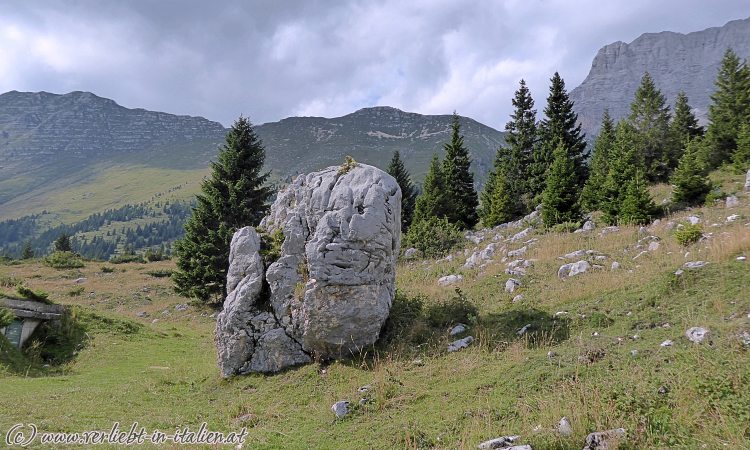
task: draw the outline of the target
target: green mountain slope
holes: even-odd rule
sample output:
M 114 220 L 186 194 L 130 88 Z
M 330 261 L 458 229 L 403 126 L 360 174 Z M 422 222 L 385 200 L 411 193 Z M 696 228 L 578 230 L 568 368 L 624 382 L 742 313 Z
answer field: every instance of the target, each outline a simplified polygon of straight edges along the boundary
M 12 91 L 0 96 L 0 221 L 46 211 L 61 221 L 70 223 L 102 210 L 149 200 L 151 196 L 181 184 L 191 184 L 194 188 L 181 191 L 185 198 L 193 196 L 227 130 L 220 124 L 200 117 L 180 116 L 140 109 L 124 108 L 113 101 L 87 92 L 76 92 L 60 95 L 43 92 L 27 93 Z M 407 166 L 417 180 L 421 179 L 433 152 L 441 152 L 448 135 L 450 115 L 429 116 L 404 112 L 388 106 L 363 109 L 340 118 L 296 117 L 256 126 L 267 148 L 267 163 L 276 180 L 341 162 L 346 154 L 360 161 L 385 168 L 394 150 L 400 150 Z M 502 133 L 468 118 L 462 118 L 463 131 L 475 162 L 473 168 L 480 183 L 492 162 L 496 148 L 503 142 Z

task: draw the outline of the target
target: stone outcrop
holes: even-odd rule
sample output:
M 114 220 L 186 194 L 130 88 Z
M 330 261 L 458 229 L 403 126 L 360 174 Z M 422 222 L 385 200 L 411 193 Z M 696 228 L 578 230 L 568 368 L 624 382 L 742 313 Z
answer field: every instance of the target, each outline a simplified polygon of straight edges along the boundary
M 345 356 L 375 342 L 388 315 L 395 292 L 395 264 L 400 244 L 400 190 L 394 178 L 377 168 L 357 163 L 350 170 L 334 167 L 299 177 L 281 191 L 261 226 L 268 234 L 282 230 L 284 238 L 278 259 L 265 268 L 260 253 L 260 238 L 252 228 L 243 228 L 233 236 L 227 280 L 228 296 L 217 322 L 216 339 L 222 376 L 252 372 L 274 372 L 318 358 L 337 358 Z
M 750 19 L 730 21 L 723 26 L 685 34 L 671 32 L 645 33 L 630 43 L 616 42 L 605 46 L 599 50 L 593 61 L 589 74 L 581 85 L 571 91 L 570 96 L 585 132 L 589 135 L 597 134 L 604 108 L 608 108 L 610 114 L 615 122 L 629 114 L 629 106 L 645 71 L 649 72 L 658 88 L 664 93 L 669 104 L 673 105 L 679 91 L 684 90 L 699 119 L 705 122 L 711 95 L 715 88 L 714 83 L 725 50 L 730 47 L 737 53 L 741 60 L 750 56 Z

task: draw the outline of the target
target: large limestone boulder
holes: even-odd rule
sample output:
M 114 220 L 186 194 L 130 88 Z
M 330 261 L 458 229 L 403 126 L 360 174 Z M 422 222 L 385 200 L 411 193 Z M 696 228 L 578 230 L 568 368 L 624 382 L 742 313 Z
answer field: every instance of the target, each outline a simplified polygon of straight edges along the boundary
M 233 240 L 228 277 L 228 295 L 217 325 L 217 343 L 223 376 L 253 371 L 274 372 L 290 366 L 307 362 L 312 358 L 336 358 L 345 356 L 375 342 L 388 315 L 395 292 L 395 263 L 399 253 L 401 192 L 395 179 L 381 170 L 363 163 L 345 169 L 334 167 L 298 177 L 278 194 L 269 214 L 260 225 L 268 234 L 281 230 L 284 237 L 279 258 L 262 273 L 258 290 L 249 282 L 257 278 L 256 259 L 260 246 L 245 243 L 255 231 L 247 227 L 238 231 Z M 262 289 L 263 280 L 268 284 L 267 292 Z

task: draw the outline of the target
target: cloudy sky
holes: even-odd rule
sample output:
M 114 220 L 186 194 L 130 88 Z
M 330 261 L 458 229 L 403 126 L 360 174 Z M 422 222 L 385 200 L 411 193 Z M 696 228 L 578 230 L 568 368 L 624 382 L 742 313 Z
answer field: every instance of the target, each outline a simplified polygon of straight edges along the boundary
M 291 116 L 340 116 L 366 106 L 387 105 L 427 114 L 458 112 L 500 129 L 508 119 L 511 97 L 520 78 L 526 79 L 541 111 L 551 73 L 559 70 L 570 90 L 584 80 L 597 49 L 618 39 L 628 43 L 644 32 L 667 30 L 686 32 L 722 25 L 729 20 L 750 17 L 750 0 L 390 0 L 375 1 L 273 0 L 219 1 L 129 0 L 53 1 L 4 0 L 0 4 L 0 92 L 12 90 L 63 93 L 76 90 L 90 91 L 126 106 L 208 117 L 228 125 L 242 113 L 258 124 Z

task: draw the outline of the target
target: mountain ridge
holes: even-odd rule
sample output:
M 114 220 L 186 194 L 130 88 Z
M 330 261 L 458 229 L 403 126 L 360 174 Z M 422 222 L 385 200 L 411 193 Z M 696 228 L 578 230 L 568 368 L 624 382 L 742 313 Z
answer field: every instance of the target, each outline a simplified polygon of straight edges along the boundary
M 0 220 L 57 208 L 78 211 L 71 214 L 81 217 L 99 210 L 93 204 L 88 208 L 80 193 L 66 197 L 53 194 L 83 186 L 92 191 L 92 196 L 108 194 L 96 191 L 98 180 L 112 169 L 122 179 L 122 171 L 132 166 L 133 178 L 120 182 L 118 195 L 135 188 L 130 185 L 153 183 L 152 194 L 173 188 L 178 177 L 173 171 L 185 171 L 185 182 L 197 186 L 194 178 L 207 170 L 210 161 L 215 158 L 227 131 L 222 124 L 199 116 L 180 115 L 121 106 L 114 100 L 85 91 L 75 91 L 65 94 L 11 91 L 0 95 L 0 200 Z M 356 160 L 385 168 L 394 150 L 399 150 L 415 180 L 422 179 L 433 153 L 442 153 L 442 144 L 448 140 L 451 115 L 422 115 L 387 106 L 366 107 L 339 117 L 290 117 L 254 126 L 266 146 L 266 167 L 272 170 L 275 182 L 286 180 L 296 174 L 342 163 L 345 155 L 352 155 Z M 461 117 L 462 130 L 475 162 L 473 168 L 479 183 L 491 167 L 497 147 L 504 143 L 502 133 L 467 117 Z M 153 178 L 152 167 L 170 171 L 170 183 Z M 134 199 L 126 194 L 98 204 L 117 204 L 117 198 Z M 67 201 L 75 205 L 58 205 Z M 185 189 L 184 195 L 195 193 Z
M 724 25 L 686 33 L 667 31 L 644 33 L 629 43 L 617 41 L 601 47 L 593 59 L 590 71 L 582 83 L 571 91 L 570 96 L 583 128 L 588 135 L 597 133 L 605 107 L 611 115 L 615 121 L 626 116 L 636 89 L 645 71 L 649 72 L 658 87 L 665 95 L 669 104 L 673 105 L 679 91 L 684 90 L 696 115 L 705 123 L 711 94 L 714 89 L 714 83 L 723 54 L 727 48 L 732 48 L 740 58 L 750 58 L 750 18 L 729 21 Z

